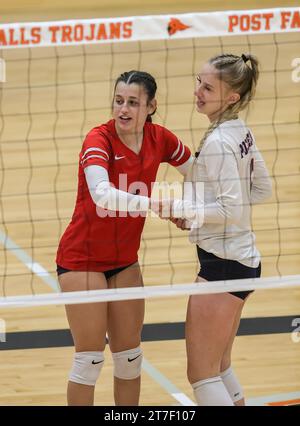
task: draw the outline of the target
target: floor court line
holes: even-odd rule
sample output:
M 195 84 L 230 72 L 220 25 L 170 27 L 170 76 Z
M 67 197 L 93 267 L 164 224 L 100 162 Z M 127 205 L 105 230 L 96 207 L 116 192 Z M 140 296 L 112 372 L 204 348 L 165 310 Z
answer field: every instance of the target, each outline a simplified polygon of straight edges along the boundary
M 158 370 L 144 358 L 143 361 L 143 368 L 146 372 L 149 375 L 157 382 L 175 399 L 182 405 L 187 406 L 195 406 L 196 404 L 191 400 L 183 393 L 171 382 Z
M 0 232 L 0 241 L 4 247 L 12 253 L 16 257 L 31 271 L 38 276 L 49 286 L 56 292 L 60 291 L 58 283 L 49 273 L 49 272 L 38 263 L 33 260 L 23 249 L 14 242 L 11 238 L 1 231 Z
M 288 402 L 300 400 L 300 391 L 296 391 L 296 392 L 285 393 L 269 395 L 259 397 L 251 398 L 246 399 L 246 405 L 253 406 L 273 405 L 275 403 L 280 403 L 280 405 L 285 405 L 285 401 L 287 406 L 288 404 L 289 406 Z M 298 405 L 300 404 L 299 402 Z

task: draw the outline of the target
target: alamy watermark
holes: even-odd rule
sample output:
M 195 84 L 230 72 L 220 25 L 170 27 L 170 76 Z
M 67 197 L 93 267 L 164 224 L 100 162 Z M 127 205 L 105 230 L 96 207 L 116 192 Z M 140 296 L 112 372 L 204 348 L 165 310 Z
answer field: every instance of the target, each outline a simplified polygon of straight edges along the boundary
M 5 343 L 6 341 L 6 322 L 5 320 L 0 318 L 0 343 Z
M 128 179 L 127 174 L 119 174 L 117 191 L 109 191 L 115 186 L 109 183 L 102 189 L 98 187 L 95 191 L 98 197 L 96 210 L 99 217 L 145 217 L 147 216 L 156 217 L 158 208 L 159 208 L 159 216 L 166 219 L 172 217 L 179 218 L 183 217 L 192 221 L 197 217 L 201 216 L 201 209 L 204 205 L 203 201 L 204 197 L 204 182 L 185 182 L 184 184 L 176 181 L 171 183 L 163 181 L 161 182 L 152 182 L 149 187 L 145 182 L 139 181 L 132 182 L 128 185 Z M 133 196 L 138 194 L 138 198 Z
M 5 83 L 6 81 L 6 63 L 4 59 L 2 58 L 0 58 L 0 83 Z
M 300 341 L 300 318 L 294 318 L 292 322 L 292 327 L 297 327 L 292 331 L 291 335 L 291 338 L 294 343 L 299 343 Z
M 296 83 L 300 82 L 300 58 L 298 57 L 296 58 L 294 58 L 291 63 L 291 66 L 294 68 L 292 72 L 292 80 L 295 84 Z

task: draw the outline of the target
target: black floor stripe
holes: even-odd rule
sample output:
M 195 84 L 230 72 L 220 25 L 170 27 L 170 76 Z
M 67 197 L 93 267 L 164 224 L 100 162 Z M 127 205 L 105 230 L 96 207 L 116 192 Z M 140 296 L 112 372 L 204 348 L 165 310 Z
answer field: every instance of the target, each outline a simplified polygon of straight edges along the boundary
M 49 330 L 25 332 L 15 332 L 7 333 L 5 337 L 5 343 L 2 335 L 0 335 L 0 350 L 9 350 L 58 347 L 64 347 L 73 346 L 73 342 L 69 329 L 61 330 Z M 300 324 L 300 314 L 292 316 L 271 317 L 245 318 L 241 320 L 240 326 L 237 334 L 240 336 L 269 334 L 280 333 L 291 333 L 296 328 L 291 324 L 295 318 L 299 318 L 298 325 Z M 142 341 L 154 341 L 175 340 L 184 339 L 184 322 L 178 322 L 176 323 L 167 323 L 145 324 L 143 328 L 142 337 Z

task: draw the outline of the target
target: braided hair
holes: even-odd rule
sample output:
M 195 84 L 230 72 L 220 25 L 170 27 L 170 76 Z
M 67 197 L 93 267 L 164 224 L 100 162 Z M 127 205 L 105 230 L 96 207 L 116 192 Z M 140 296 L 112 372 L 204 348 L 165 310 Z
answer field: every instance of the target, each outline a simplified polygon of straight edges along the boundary
M 198 156 L 207 138 L 218 126 L 226 121 L 238 118 L 238 113 L 247 106 L 254 96 L 259 74 L 257 58 L 250 54 L 238 56 L 231 54 L 221 54 L 212 58 L 207 62 L 211 65 L 218 71 L 218 78 L 228 84 L 231 89 L 240 95 L 240 99 L 235 104 L 229 105 L 227 109 L 214 121 L 210 125 L 201 140 L 196 152 L 196 157 Z
M 240 95 L 240 99 L 235 103 L 228 106 L 224 112 L 211 123 L 201 140 L 195 154 L 195 159 L 191 166 L 187 175 L 186 176 L 185 181 L 194 181 L 195 162 L 209 135 L 219 126 L 226 121 L 236 119 L 238 118 L 238 113 L 247 106 L 254 96 L 259 74 L 257 58 L 250 54 L 238 56 L 231 54 L 222 54 L 211 58 L 207 63 L 211 65 L 216 69 L 218 78 L 228 84 L 231 89 Z

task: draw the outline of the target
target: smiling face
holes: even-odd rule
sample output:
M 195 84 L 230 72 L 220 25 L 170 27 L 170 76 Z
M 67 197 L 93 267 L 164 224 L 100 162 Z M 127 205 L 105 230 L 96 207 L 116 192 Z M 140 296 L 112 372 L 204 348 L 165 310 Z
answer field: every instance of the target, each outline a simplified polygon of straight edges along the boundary
M 128 84 L 121 81 L 117 85 L 115 91 L 113 103 L 113 117 L 115 120 L 117 132 L 122 135 L 139 134 L 143 132 L 143 128 L 149 113 L 150 115 L 155 110 L 156 104 L 155 98 L 149 102 L 147 94 L 143 86 L 135 83 Z
M 212 64 L 206 63 L 197 77 L 196 89 L 194 93 L 196 97 L 196 107 L 197 111 L 207 116 L 211 122 L 215 120 L 231 105 L 235 103 L 240 99 L 240 95 L 232 90 L 229 85 L 219 78 L 219 73 Z

